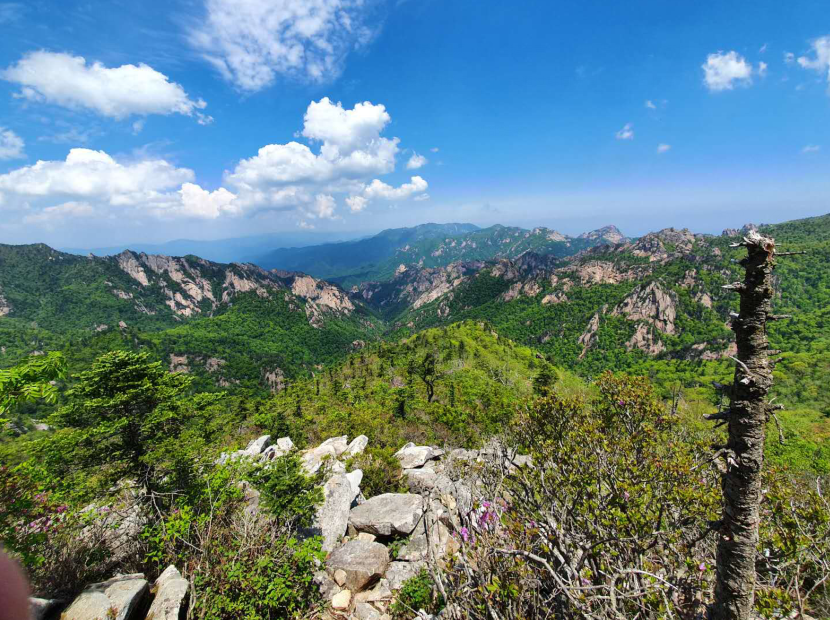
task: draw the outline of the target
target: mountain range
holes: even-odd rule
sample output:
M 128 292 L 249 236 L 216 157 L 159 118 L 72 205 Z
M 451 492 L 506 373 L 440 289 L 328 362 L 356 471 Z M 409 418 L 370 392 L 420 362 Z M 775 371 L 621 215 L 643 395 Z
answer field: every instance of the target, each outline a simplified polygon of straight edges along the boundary
M 171 257 L 127 250 L 113 256 L 77 256 L 40 245 L 0 246 L 0 364 L 7 366 L 37 351 L 60 348 L 79 364 L 114 346 L 149 350 L 173 369 L 188 369 L 208 387 L 278 388 L 285 380 L 305 376 L 378 338 L 397 339 L 425 329 L 465 320 L 486 321 L 503 336 L 530 347 L 557 364 L 588 375 L 607 368 L 648 371 L 658 366 L 676 371 L 684 364 L 720 364 L 735 352 L 728 321 L 738 301 L 721 287 L 739 278 L 738 251 L 730 246 L 743 231 L 727 230 L 720 237 L 667 228 L 630 240 L 612 226 L 571 238 L 546 228 L 524 229 L 500 226 L 482 229 L 470 224 L 428 224 L 412 228 L 389 230 L 366 239 L 272 252 L 258 265 L 214 262 L 193 256 Z M 782 263 L 777 271 L 779 287 L 775 310 L 795 314 L 795 320 L 771 327 L 774 346 L 790 353 L 811 354 L 826 341 L 830 293 L 830 215 L 763 227 L 788 249 L 808 249 L 809 255 Z M 827 396 L 814 396 L 819 408 L 828 407 Z M 819 372 L 825 359 L 815 367 L 805 372 Z

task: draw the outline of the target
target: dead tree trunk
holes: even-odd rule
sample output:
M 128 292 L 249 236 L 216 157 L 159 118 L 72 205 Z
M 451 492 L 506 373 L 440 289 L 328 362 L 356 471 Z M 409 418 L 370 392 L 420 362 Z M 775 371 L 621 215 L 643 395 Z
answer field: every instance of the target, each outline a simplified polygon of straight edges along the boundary
M 728 423 L 728 442 L 723 452 L 727 467 L 722 477 L 723 511 L 718 533 L 715 599 L 710 611 L 712 620 L 748 620 L 754 606 L 755 565 L 759 526 L 759 508 L 762 498 L 762 469 L 764 457 L 765 427 L 772 411 L 766 397 L 772 385 L 772 365 L 768 358 L 767 321 L 770 317 L 773 292 L 774 240 L 752 231 L 740 245 L 747 247 L 748 256 L 740 262 L 745 269 L 745 281 L 725 287 L 740 292 L 740 314 L 733 317 L 732 328 L 736 335 L 738 353 L 729 410 L 717 416 Z

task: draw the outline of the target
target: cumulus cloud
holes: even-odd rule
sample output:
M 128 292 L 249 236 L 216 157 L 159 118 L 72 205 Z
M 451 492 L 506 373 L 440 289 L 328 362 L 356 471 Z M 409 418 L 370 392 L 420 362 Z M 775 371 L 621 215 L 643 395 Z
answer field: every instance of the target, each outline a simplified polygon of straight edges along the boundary
M 720 52 L 708 55 L 706 61 L 702 66 L 704 73 L 704 83 L 710 91 L 715 92 L 734 89 L 736 84 L 743 85 L 751 84 L 752 67 L 743 56 L 739 55 L 735 50 L 726 53 Z
M 825 76 L 830 85 L 830 36 L 826 36 L 811 41 L 812 57 L 802 56 L 797 59 L 798 64 L 805 69 L 817 71 Z
M 406 169 L 418 169 L 422 167 L 428 163 L 427 158 L 423 156 L 416 153 L 413 153 L 406 165 Z
M 85 109 L 110 118 L 121 119 L 134 115 L 165 114 L 179 114 L 196 117 L 200 122 L 208 118 L 200 112 L 207 105 L 202 99 L 192 100 L 181 85 L 170 81 L 168 77 L 145 64 L 134 65 L 130 64 L 109 68 L 98 62 L 88 64 L 85 58 L 68 54 L 39 51 L 27 54 L 15 64 L 0 72 L 3 79 L 21 86 L 21 91 L 15 96 L 28 100 L 53 104 L 72 109 Z
M 339 76 L 349 51 L 369 43 L 374 33 L 366 24 L 371 3 L 360 0 L 249 0 L 206 0 L 204 18 L 188 32 L 190 42 L 223 77 L 244 91 L 257 91 L 272 84 L 278 76 L 316 83 L 325 82 Z
M 662 143 L 658 145 L 656 150 L 658 154 L 662 154 L 668 152 L 672 147 L 668 144 Z
M 760 63 L 759 61 L 757 72 L 760 77 L 764 77 L 766 75 L 768 68 L 768 64 L 765 62 L 761 61 Z
M 373 200 L 402 200 L 423 194 L 429 185 L 419 175 L 396 188 L 376 178 L 394 171 L 399 140 L 381 135 L 391 119 L 384 106 L 365 102 L 348 109 L 325 98 L 309 105 L 299 134 L 312 145 L 293 141 L 283 144 L 269 144 L 225 173 L 223 187 L 211 191 L 196 184 L 193 171 L 173 165 L 160 156 L 138 151 L 130 160 L 115 158 L 104 152 L 81 148 L 72 149 L 64 161 L 41 161 L 0 176 L 0 203 L 5 215 L 17 211 L 31 222 L 43 222 L 77 214 L 63 204 L 86 205 L 99 214 L 126 213 L 136 217 L 213 219 L 225 216 L 249 215 L 265 211 L 293 212 L 306 219 L 337 219 L 337 195 L 346 196 L 345 202 L 352 213 L 361 212 Z
M 623 128 L 615 133 L 616 138 L 620 140 L 632 140 L 634 137 L 633 123 L 626 123 Z
M 25 144 L 24 140 L 13 131 L 4 127 L 0 126 L 0 160 L 4 160 L 17 159 L 25 157 L 24 150 Z
M 353 179 L 389 173 L 394 169 L 399 140 L 379 136 L 391 119 L 383 105 L 374 105 L 368 102 L 356 104 L 352 110 L 345 110 L 340 103 L 334 104 L 326 97 L 319 102 L 311 102 L 305 116 L 305 123 L 301 134 L 313 142 L 320 142 L 319 153 L 315 153 L 309 146 L 292 141 L 286 144 L 271 144 L 260 148 L 256 156 L 241 161 L 226 180 L 231 184 L 249 191 L 299 184 L 303 185 L 330 183 L 343 186 Z
M 645 103 L 645 107 L 649 109 L 655 110 L 658 107 L 650 100 L 646 100 Z
M 0 175 L 0 203 L 4 212 L 19 211 L 25 213 L 24 222 L 33 223 L 73 216 L 90 215 L 94 212 L 105 215 L 114 211 L 138 216 L 215 218 L 224 213 L 234 213 L 239 211 L 233 204 L 233 194 L 222 188 L 214 192 L 209 192 L 192 183 L 195 174 L 187 168 L 177 168 L 168 162 L 160 159 L 124 163 L 117 161 L 105 152 L 81 148 L 71 149 L 64 161 L 43 161 Z

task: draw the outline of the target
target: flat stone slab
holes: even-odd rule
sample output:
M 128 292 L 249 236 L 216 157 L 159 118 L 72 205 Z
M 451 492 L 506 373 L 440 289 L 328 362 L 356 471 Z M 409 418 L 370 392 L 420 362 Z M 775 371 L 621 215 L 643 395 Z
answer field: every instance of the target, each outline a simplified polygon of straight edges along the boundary
M 344 474 L 335 474 L 326 483 L 323 489 L 324 500 L 317 510 L 314 527 L 315 533 L 323 537 L 322 549 L 327 552 L 332 550 L 339 542 L 346 532 L 350 514 L 350 508 L 355 495 L 351 480 Z
M 62 620 L 133 620 L 136 613 L 141 607 L 149 591 L 148 583 L 142 573 L 119 575 L 107 581 L 89 585 L 75 600 L 61 616 Z
M 366 532 L 380 536 L 409 535 L 415 528 L 423 513 L 423 500 L 421 495 L 388 493 L 373 497 L 362 504 L 352 509 L 349 518 L 349 523 L 359 532 Z
M 326 563 L 326 569 L 331 576 L 341 569 L 345 574 L 343 586 L 352 592 L 359 592 L 381 578 L 389 565 L 389 553 L 387 548 L 379 543 L 354 539 L 348 542 L 331 553 Z

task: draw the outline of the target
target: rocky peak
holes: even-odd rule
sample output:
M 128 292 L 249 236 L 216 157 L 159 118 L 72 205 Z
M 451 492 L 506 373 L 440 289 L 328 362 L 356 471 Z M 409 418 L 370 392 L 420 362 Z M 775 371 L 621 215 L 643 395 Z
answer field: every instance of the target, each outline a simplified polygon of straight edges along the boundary
M 590 240 L 603 240 L 609 243 L 616 244 L 625 242 L 627 239 L 615 225 L 608 225 L 598 229 L 580 234 L 578 238 Z

